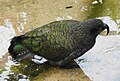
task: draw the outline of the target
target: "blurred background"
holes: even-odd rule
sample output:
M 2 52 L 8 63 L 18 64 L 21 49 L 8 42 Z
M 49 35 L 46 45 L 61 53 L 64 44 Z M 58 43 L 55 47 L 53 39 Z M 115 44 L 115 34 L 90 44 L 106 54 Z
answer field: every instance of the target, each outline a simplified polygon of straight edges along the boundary
M 120 72 L 120 20 L 120 0 L 0 0 L 0 81 L 120 81 L 120 76 L 119 78 Z M 84 55 L 76 60 L 80 67 L 80 69 L 68 69 L 70 70 L 64 69 L 54 68 L 47 66 L 41 66 L 31 61 L 26 61 L 22 63 L 18 64 L 15 64 L 11 59 L 11 58 L 7 52 L 8 52 L 8 48 L 10 44 L 10 40 L 15 36 L 17 36 L 23 34 L 28 31 L 41 26 L 49 23 L 53 21 L 66 20 L 75 20 L 82 21 L 91 18 L 97 18 L 102 20 L 110 26 L 110 34 L 107 36 L 104 35 L 104 31 L 99 37 L 98 35 L 95 46 L 89 51 Z M 83 59 L 83 61 L 79 62 L 79 59 Z

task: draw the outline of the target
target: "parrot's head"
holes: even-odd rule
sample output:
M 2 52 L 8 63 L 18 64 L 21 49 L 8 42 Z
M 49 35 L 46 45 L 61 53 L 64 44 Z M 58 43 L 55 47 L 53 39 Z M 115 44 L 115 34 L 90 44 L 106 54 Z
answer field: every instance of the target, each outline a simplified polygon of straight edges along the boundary
M 99 35 L 97 34 L 100 34 L 103 30 L 107 29 L 107 35 L 108 35 L 110 30 L 108 25 L 103 22 L 102 20 L 98 19 L 91 19 L 87 20 L 81 23 L 84 28 L 83 27 L 83 31 L 90 35 L 90 36 L 94 36 L 95 37 Z
M 8 51 L 12 57 L 15 61 L 19 61 L 27 57 L 31 54 L 24 46 L 17 42 L 17 40 L 20 40 L 19 37 L 14 37 L 11 41 L 11 43 L 8 49 Z

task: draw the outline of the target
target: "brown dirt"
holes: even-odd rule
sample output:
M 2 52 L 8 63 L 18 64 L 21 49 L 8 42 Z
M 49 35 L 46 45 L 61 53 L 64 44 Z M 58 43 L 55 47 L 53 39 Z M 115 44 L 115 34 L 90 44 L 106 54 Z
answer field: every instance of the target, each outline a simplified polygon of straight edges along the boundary
M 83 69 L 78 68 L 70 69 L 60 69 L 57 68 L 53 69 L 48 72 L 43 73 L 36 77 L 35 77 L 33 81 L 91 81 L 84 73 L 82 70 Z

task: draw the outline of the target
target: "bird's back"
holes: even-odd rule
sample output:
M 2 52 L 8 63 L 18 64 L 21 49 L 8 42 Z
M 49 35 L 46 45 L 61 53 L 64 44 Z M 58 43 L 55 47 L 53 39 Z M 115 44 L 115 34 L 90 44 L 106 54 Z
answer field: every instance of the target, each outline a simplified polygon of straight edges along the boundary
M 74 30 L 78 28 L 80 22 L 73 20 L 65 20 L 61 21 L 56 21 L 51 23 L 35 29 L 26 33 L 25 34 L 21 36 L 21 41 L 22 45 L 23 45 L 28 49 L 30 50 L 35 54 L 42 56 L 49 60 L 56 61 L 58 61 L 65 58 L 65 57 L 69 56 L 70 53 L 74 51 L 75 45 L 72 44 L 76 44 L 75 43 L 74 39 L 75 40 L 73 36 Z

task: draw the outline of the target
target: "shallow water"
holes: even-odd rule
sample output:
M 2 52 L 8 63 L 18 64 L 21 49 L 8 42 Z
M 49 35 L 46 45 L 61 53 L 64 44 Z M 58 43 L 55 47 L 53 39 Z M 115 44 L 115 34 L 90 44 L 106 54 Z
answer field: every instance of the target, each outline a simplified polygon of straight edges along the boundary
M 79 20 L 81 21 L 90 18 L 97 18 L 101 19 L 110 26 L 110 34 L 106 37 L 104 33 L 97 37 L 95 46 L 89 51 L 84 55 L 76 60 L 86 75 L 93 81 L 120 81 L 120 76 L 119 78 L 120 70 L 120 54 L 119 56 L 120 50 L 120 22 L 120 1 L 118 0 L 105 0 L 107 1 L 99 0 L 75 0 L 65 1 L 59 0 L 61 1 L 51 0 L 48 4 L 47 0 L 42 1 L 36 0 L 37 1 L 29 0 L 22 1 L 18 0 L 14 1 L 15 0 L 9 0 L 3 1 L 5 0 L 0 0 L 0 28 L 0 74 L 0 79 L 1 81 L 5 81 L 9 80 L 13 78 L 13 75 L 12 77 L 6 76 L 9 74 L 14 74 L 14 73 L 11 69 L 11 65 L 16 65 L 12 60 L 11 62 L 11 58 L 7 53 L 11 38 L 17 35 L 23 34 L 23 33 L 27 31 L 45 24 L 56 20 L 71 19 Z M 29 81 L 28 76 L 24 75 L 20 79 L 19 77 L 19 81 Z M 80 62 L 78 61 L 80 58 L 84 59 L 84 60 Z M 66 7 L 68 7 L 71 6 L 73 7 L 66 9 Z M 21 75 L 21 73 L 18 74 Z

